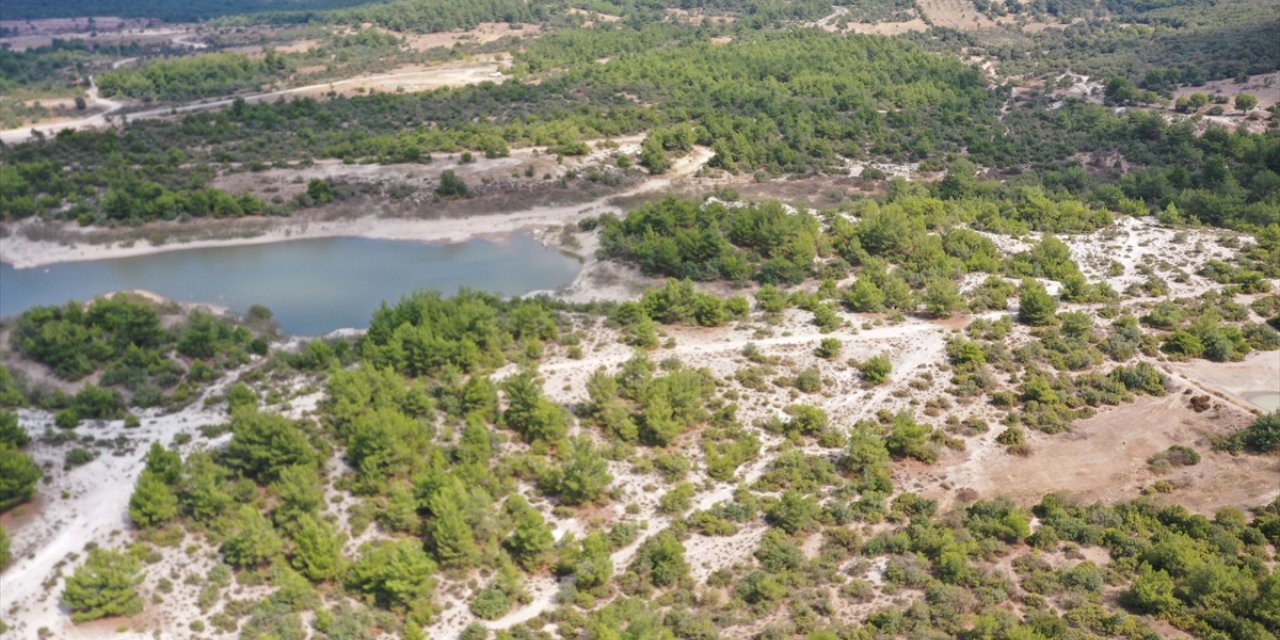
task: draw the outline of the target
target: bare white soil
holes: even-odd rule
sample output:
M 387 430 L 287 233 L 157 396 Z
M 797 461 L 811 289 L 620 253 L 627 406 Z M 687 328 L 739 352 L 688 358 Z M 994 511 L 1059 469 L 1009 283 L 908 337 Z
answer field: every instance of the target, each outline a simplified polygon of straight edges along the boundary
M 126 430 L 122 421 L 87 421 L 76 429 L 77 436 L 94 438 L 96 445 L 59 444 L 40 443 L 39 434 L 55 429 L 49 412 L 24 410 L 19 413 L 21 423 L 36 439 L 28 452 L 45 469 L 46 480 L 38 486 L 36 500 L 6 515 L 4 524 L 12 539 L 13 564 L 0 574 L 0 607 L 15 637 L 35 637 L 37 629 L 48 628 L 55 638 L 87 638 L 103 636 L 93 625 L 88 628 L 73 625 L 60 600 L 64 580 L 86 557 L 86 544 L 120 548 L 130 543 L 132 526 L 128 518 L 128 502 L 152 441 L 169 447 L 177 434 L 188 434 L 199 440 L 199 427 L 225 422 L 225 411 L 204 409 L 199 401 L 184 410 L 164 416 L 154 411 L 141 411 L 142 427 Z M 62 469 L 64 453 L 78 445 L 99 453 L 91 462 L 68 471 Z M 210 389 L 209 395 L 221 394 L 221 385 Z

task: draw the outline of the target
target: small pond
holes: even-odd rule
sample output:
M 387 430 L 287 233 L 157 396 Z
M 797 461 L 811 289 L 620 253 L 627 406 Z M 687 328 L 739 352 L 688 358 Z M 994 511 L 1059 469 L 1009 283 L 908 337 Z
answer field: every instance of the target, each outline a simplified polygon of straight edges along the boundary
M 1267 412 L 1280 410 L 1280 392 L 1252 392 L 1244 394 L 1244 397 L 1251 403 Z
M 136 257 L 56 264 L 21 270 L 0 262 L 0 316 L 7 317 L 37 305 L 54 305 L 120 290 L 144 289 L 178 301 L 210 303 L 243 312 L 256 303 L 270 307 L 285 332 L 307 336 L 322 335 L 340 328 L 363 328 L 381 301 L 393 302 L 416 289 L 429 288 L 450 294 L 464 287 L 510 296 L 560 288 L 572 282 L 581 267 L 578 261 L 522 235 L 498 241 L 476 240 L 450 245 L 343 237 L 299 240 L 276 243 L 181 250 Z

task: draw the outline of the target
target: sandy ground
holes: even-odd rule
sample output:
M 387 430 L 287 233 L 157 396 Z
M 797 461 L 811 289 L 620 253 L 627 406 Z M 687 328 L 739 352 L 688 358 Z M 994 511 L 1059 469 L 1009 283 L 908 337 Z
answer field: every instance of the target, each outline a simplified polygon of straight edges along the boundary
M 507 78 L 498 70 L 511 62 L 507 54 L 497 55 L 482 55 L 463 62 L 427 66 L 409 65 L 398 67 L 386 73 L 357 77 L 326 83 L 319 83 L 291 89 L 279 93 L 286 96 L 299 95 L 317 97 L 333 93 L 346 96 L 369 92 L 415 92 L 489 82 L 501 83 Z
M 0 521 L 11 535 L 14 563 L 0 575 L 0 604 L 14 637 L 36 637 L 36 629 L 48 629 L 53 639 L 184 637 L 191 621 L 219 611 L 232 596 L 239 598 L 265 597 L 270 587 L 234 584 L 213 609 L 203 613 L 196 602 L 203 578 L 220 562 L 218 552 L 196 533 L 171 547 L 151 547 L 161 556 L 158 562 L 146 565 L 140 591 L 149 598 L 146 610 L 135 618 L 112 618 L 80 625 L 73 624 L 59 600 L 65 578 L 85 559 L 85 545 L 92 542 L 111 548 L 125 548 L 131 541 L 128 501 L 152 441 L 172 448 L 179 433 L 190 437 L 190 442 L 177 448 L 184 453 L 221 447 L 229 440 L 229 433 L 208 440 L 200 432 L 201 427 L 227 422 L 225 405 L 207 400 L 220 398 L 227 386 L 248 368 L 255 366 L 256 360 L 245 368 L 228 373 L 195 403 L 175 413 L 164 414 L 156 410 L 138 410 L 142 425 L 135 429 L 124 429 L 122 421 L 84 422 L 76 432 L 96 440 L 97 459 L 67 472 L 61 469 L 62 457 L 71 444 L 55 445 L 35 441 L 29 451 L 46 470 L 46 481 L 41 483 L 35 500 L 0 517 Z M 321 394 L 294 389 L 283 413 L 296 419 L 314 410 Z M 33 435 L 53 426 L 49 412 L 22 410 L 19 419 Z M 173 592 L 164 594 L 163 606 L 149 600 L 151 595 L 160 595 L 161 578 L 173 583 Z M 279 348 L 294 349 L 300 342 L 292 339 Z M 214 637 L 233 637 L 210 630 Z
M 1266 503 L 1280 494 L 1280 456 L 1236 456 L 1212 451 L 1210 438 L 1247 425 L 1253 416 L 1229 404 L 1200 414 L 1191 409 L 1182 390 L 1195 387 L 1177 384 L 1165 397 L 1143 397 L 1132 403 L 1104 410 L 1092 418 L 1076 422 L 1070 433 L 1053 436 L 1029 433 L 1032 454 L 1024 457 L 1007 455 L 994 441 L 998 428 L 987 434 L 991 442 L 981 442 L 957 462 L 942 461 L 944 481 L 928 488 L 926 495 L 948 504 L 954 495 L 941 484 L 976 490 L 981 497 L 1007 496 L 1025 504 L 1035 504 L 1045 493 L 1061 493 L 1086 501 L 1114 501 L 1136 497 L 1146 487 L 1158 480 L 1172 481 L 1179 489 L 1164 498 L 1200 513 L 1210 514 L 1224 506 L 1248 508 Z M 1203 457 L 1199 464 L 1159 476 L 1148 467 L 1147 459 L 1175 444 L 1193 446 Z
M 1196 113 L 1179 113 L 1173 107 L 1173 101 L 1140 107 L 1125 107 L 1118 110 L 1138 108 L 1160 114 L 1167 122 L 1177 122 L 1190 119 L 1194 121 L 1197 135 L 1202 134 L 1210 125 L 1234 129 L 1242 125 L 1254 133 L 1264 133 L 1268 127 L 1266 110 L 1280 101 L 1280 72 L 1250 76 L 1246 82 L 1238 83 L 1228 78 L 1195 86 L 1178 88 L 1173 93 L 1175 99 L 1200 92 L 1213 96 L 1225 96 L 1232 100 L 1222 106 L 1225 111 L 1220 115 L 1208 115 L 1207 107 Z M 1054 79 L 1054 85 L 1065 77 L 1071 79 L 1071 85 L 1064 88 L 1053 87 L 1049 94 L 1062 98 L 1074 98 L 1093 104 L 1103 104 L 1103 84 L 1098 79 L 1068 71 Z M 1247 115 L 1234 108 L 1233 101 L 1235 96 L 1240 93 L 1249 93 L 1258 98 L 1258 106 Z M 1037 83 L 1033 82 L 1028 86 L 1014 87 L 1014 97 L 1034 92 Z M 1064 103 L 1060 100 L 1049 107 L 1052 109 L 1060 108 Z
M 1255 353 L 1239 363 L 1158 363 L 1171 379 L 1169 396 L 1156 398 L 1144 397 L 1119 407 L 1101 409 L 1097 416 L 1076 423 L 1069 434 L 1051 436 L 1030 432 L 1031 456 L 1009 456 L 994 439 L 1001 427 L 970 441 L 968 451 L 951 454 L 939 464 L 943 471 L 924 477 L 919 488 L 927 495 L 950 505 L 958 488 L 974 489 L 982 496 L 1006 495 L 1032 503 L 1048 492 L 1064 492 L 1086 500 L 1112 501 L 1134 497 L 1157 480 L 1168 480 L 1182 488 L 1165 498 L 1206 514 L 1222 506 L 1255 506 L 1280 494 L 1280 457 L 1236 456 L 1211 452 L 1211 439 L 1247 425 L 1258 411 L 1246 397 L 1257 392 L 1280 391 L 1280 352 Z M 1151 218 L 1119 217 L 1114 225 L 1090 234 L 1061 237 L 1090 281 L 1104 281 L 1118 291 L 1147 279 L 1138 269 L 1148 268 L 1168 282 L 1171 297 L 1192 297 L 1218 286 L 1196 273 L 1202 264 L 1213 259 L 1230 261 L 1235 252 L 1217 241 L 1229 232 L 1166 228 Z M 1176 443 L 1192 446 L 1204 456 L 1201 464 L 1158 476 L 1147 467 L 1146 459 Z M 1035 235 L 1019 240 L 996 236 L 992 237 L 1005 254 L 1023 250 L 1039 239 Z M 1215 396 L 1215 408 L 1202 414 L 1191 410 L 1185 392 Z M 1156 301 L 1160 298 L 1129 298 L 1125 304 Z
M 1033 21 L 1019 22 L 1021 30 L 1028 33 L 1037 33 L 1051 29 L 1064 29 L 1073 25 L 1085 22 L 1084 17 L 1077 17 L 1068 22 L 1045 22 Z M 1006 18 L 1002 18 L 1001 22 L 1006 24 Z
M 919 12 L 913 8 L 910 12 L 913 18 L 903 21 L 888 21 L 871 23 L 854 21 L 848 22 L 842 30 L 839 24 L 841 17 L 848 14 L 848 8 L 840 6 L 833 6 L 833 13 L 808 25 L 831 32 L 883 35 L 890 36 L 911 32 L 920 32 L 929 30 L 929 25 L 919 16 Z
M 10 20 L 0 19 L 0 27 L 18 35 L 51 34 L 86 32 L 90 31 L 90 20 L 94 28 L 102 30 L 119 30 L 125 28 L 141 28 L 151 20 L 142 19 L 129 19 L 112 16 L 93 16 L 91 17 L 63 18 L 53 18 L 29 20 Z
M 86 111 L 77 113 L 76 117 L 53 117 L 23 128 L 0 131 L 0 139 L 9 145 L 29 140 L 36 136 L 31 132 L 38 130 L 46 135 L 50 135 L 57 130 L 66 129 L 81 129 L 100 128 L 110 125 L 110 116 L 124 107 L 122 102 L 101 97 L 94 81 L 90 76 L 91 87 L 86 91 Z
M 977 10 L 975 6 L 968 0 L 921 0 L 918 4 L 920 10 L 923 14 L 934 26 L 962 30 L 974 30 L 995 28 L 997 23 Z
M 145 241 L 136 243 L 132 246 L 66 245 L 42 241 L 31 241 L 11 236 L 0 241 L 0 257 L 18 268 L 31 268 L 56 263 L 127 257 L 208 247 L 264 244 L 302 239 L 346 236 L 379 239 L 409 240 L 430 243 L 459 242 L 478 237 L 494 237 L 519 232 L 546 224 L 564 224 L 584 217 L 578 206 L 540 207 L 516 213 L 476 216 L 459 219 L 430 220 L 424 219 L 362 217 L 342 220 L 303 222 L 283 222 L 254 237 L 201 240 L 156 246 Z
M 918 16 L 906 21 L 872 23 L 850 22 L 844 32 L 849 33 L 891 36 L 901 35 L 906 33 L 927 31 L 930 27 L 924 20 Z
M 921 0 L 918 5 L 921 13 L 933 26 L 952 29 L 977 31 L 994 29 L 1004 27 L 1030 33 L 1040 32 L 1049 29 L 1061 29 L 1084 20 L 1078 17 L 1069 23 L 1038 21 L 1025 16 L 1006 15 L 993 18 L 979 11 L 970 0 Z
M 1218 363 L 1200 360 L 1183 363 L 1170 363 L 1171 369 L 1183 378 L 1196 381 L 1198 387 L 1209 394 L 1247 410 L 1253 410 L 1257 407 L 1250 401 L 1250 396 L 1261 393 L 1280 393 L 1280 352 L 1254 352 L 1239 362 Z
M 204 410 L 199 402 L 177 413 L 163 416 L 153 411 L 141 411 L 142 427 L 126 430 L 121 421 L 82 424 L 76 432 L 103 441 L 113 442 L 111 449 L 100 451 L 96 460 L 67 472 L 61 470 L 62 457 L 72 445 L 50 445 L 35 441 L 29 451 L 51 481 L 40 483 L 37 500 L 5 514 L 0 520 L 11 535 L 14 563 L 0 575 L 0 608 L 6 613 L 6 622 L 23 637 L 35 637 L 35 630 L 44 627 L 53 632 L 51 637 L 77 639 L 103 636 L 92 627 L 74 626 L 59 602 L 63 579 L 83 560 L 86 543 L 97 542 L 103 546 L 117 547 L 127 544 L 131 525 L 127 517 L 128 501 L 151 442 L 170 444 L 177 433 L 188 433 L 199 439 L 198 427 L 225 421 L 224 412 Z M 53 426 L 48 412 L 23 410 L 19 413 L 21 422 L 34 436 Z M 209 390 L 211 396 L 222 392 L 221 384 Z
M 513 28 L 511 24 L 503 22 L 481 22 L 474 29 L 449 31 L 426 34 L 413 34 L 397 32 L 379 28 L 380 30 L 403 38 L 411 48 L 421 51 L 442 47 L 451 47 L 459 43 L 486 44 L 507 37 L 534 37 L 542 32 L 541 26 L 536 24 L 525 24 L 518 28 Z
M 1171 376 L 1170 394 L 1106 408 L 1060 435 L 1029 434 L 1031 454 L 1013 457 L 994 441 L 1002 427 L 962 438 L 963 448 L 944 449 L 937 465 L 895 462 L 894 485 L 955 507 L 961 488 L 985 497 L 1004 495 L 1032 504 L 1048 492 L 1062 492 L 1086 500 L 1132 499 L 1159 480 L 1168 480 L 1176 489 L 1157 497 L 1207 514 L 1222 506 L 1255 506 L 1280 495 L 1280 456 L 1233 456 L 1211 452 L 1211 439 L 1248 423 L 1254 414 L 1244 397 L 1250 392 L 1276 390 L 1280 379 L 1280 353 L 1270 352 L 1227 364 L 1156 362 Z M 882 411 L 908 410 L 938 428 L 950 417 L 995 417 L 987 404 L 952 401 L 947 394 L 946 341 L 971 319 L 887 321 L 881 316 L 838 312 L 843 326 L 822 334 L 807 311 L 789 310 L 773 325 L 759 318 L 719 328 L 663 327 L 664 345 L 648 355 L 655 363 L 673 357 L 688 366 L 707 369 L 725 389 L 737 393 L 738 421 L 748 427 L 782 415 L 788 405 L 804 401 L 827 411 L 834 429 L 843 430 Z M 146 416 L 142 430 L 125 431 L 116 423 L 81 428 L 104 439 L 123 435 L 131 441 L 72 473 L 55 472 L 37 502 L 5 516 L 18 561 L 0 581 L 3 610 L 17 604 L 16 622 L 24 632 L 46 625 L 60 638 L 105 638 L 114 626 L 71 626 L 55 600 L 61 578 L 77 561 L 60 562 L 90 540 L 125 542 L 127 500 L 148 442 L 224 419 L 219 410 L 190 409 L 171 416 Z M 339 235 L 439 241 L 528 231 L 552 246 L 572 238 L 579 253 L 593 256 L 598 240 L 594 234 L 561 231 L 585 216 L 621 211 L 617 200 L 679 188 L 711 158 L 711 150 L 698 148 L 667 175 L 649 178 L 619 193 L 585 203 L 432 220 L 367 216 L 341 220 L 284 220 L 261 236 L 158 246 L 61 245 L 31 241 L 16 232 L 0 240 L 0 255 L 24 268 L 58 261 L 97 259 L 221 244 L 245 244 Z M 1205 261 L 1233 255 L 1217 241 L 1225 232 L 1166 229 L 1150 218 L 1123 218 L 1097 233 L 1063 238 L 1088 276 L 1120 290 L 1145 278 L 1138 269 L 1148 266 L 1170 282 L 1174 296 L 1193 295 L 1215 286 L 1195 273 Z M 610 468 L 624 497 L 604 507 L 580 510 L 567 519 L 552 516 L 550 503 L 528 487 L 522 488 L 561 536 L 623 521 L 644 523 L 639 540 L 612 554 L 617 574 L 626 570 L 642 541 L 668 527 L 672 517 L 657 512 L 658 497 L 671 486 L 655 474 L 639 474 L 629 464 L 613 462 Z M 570 358 L 565 348 L 552 344 L 539 370 L 548 396 L 565 405 L 585 401 L 587 378 L 598 368 L 614 371 L 634 355 L 614 330 L 594 322 L 577 328 L 584 337 L 581 358 Z M 685 542 L 694 576 L 701 581 L 716 570 L 747 559 L 764 529 L 757 522 L 725 538 L 693 535 Z M 576 283 L 558 295 L 574 300 L 632 298 L 648 281 L 629 268 L 590 259 Z M 267 183 L 327 175 L 427 180 L 442 167 L 320 164 L 290 173 L 237 174 L 237 179 Z M 736 482 L 712 482 L 698 466 L 686 479 L 699 487 L 693 509 L 706 509 L 731 498 L 739 482 L 752 483 L 767 470 L 781 437 L 758 430 L 763 453 L 739 469 Z M 451 638 L 474 620 L 466 606 L 473 588 L 466 577 L 441 589 L 437 600 L 446 607 L 428 631 L 429 638 Z M 553 609 L 560 583 L 543 573 L 525 584 L 532 600 L 484 626 L 503 630 Z M 195 616 L 190 588 L 184 587 L 131 624 L 163 634 L 183 631 L 183 616 Z M 1204 456 L 1199 464 L 1156 475 L 1146 460 L 1173 444 L 1192 446 Z M 774 363 L 763 388 L 747 389 L 733 375 L 750 364 L 741 352 L 750 343 Z M 890 357 L 892 372 L 888 383 L 869 388 L 849 361 L 880 354 Z M 507 172 L 534 157 L 528 150 L 515 150 L 512 157 L 457 167 L 472 177 Z M 819 367 L 826 386 L 808 395 L 776 382 L 808 367 Z M 855 621 L 890 602 L 884 599 L 841 604 L 838 617 Z M 827 337 L 839 338 L 844 348 L 835 362 L 818 359 L 813 350 Z M 691 459 L 702 460 L 697 434 L 688 434 L 673 445 Z M 1188 398 L 1203 393 L 1216 395 L 1215 407 L 1200 414 L 1189 408 Z M 1022 251 L 1036 238 L 995 238 L 1003 253 Z M 38 461 L 58 466 L 63 449 L 36 445 Z M 876 584 L 885 567 L 871 564 L 852 573 Z M 799 448 L 809 456 L 835 456 L 838 451 L 807 442 Z M 23 422 L 40 427 L 51 420 L 47 413 L 27 412 Z M 345 520 L 350 500 L 329 501 L 330 512 Z M 295 402 L 295 413 L 313 408 L 319 396 L 313 393 Z M 718 284 L 710 289 L 722 297 L 746 292 Z M 601 147 L 583 162 L 602 160 L 617 149 Z M 372 528 L 347 547 L 385 535 Z M 638 140 L 613 141 L 629 154 Z M 924 594 L 902 593 L 892 596 L 910 602 Z M 199 563 L 210 562 L 212 551 L 202 547 Z M 495 374 L 500 378 L 517 372 L 513 364 Z M 810 554 L 817 552 L 815 537 L 803 547 Z M 1030 332 L 1019 326 L 1014 337 L 1025 340 Z
M 1090 234 L 1059 237 L 1070 247 L 1073 258 L 1090 281 L 1105 281 L 1122 294 L 1127 287 L 1145 282 L 1147 278 L 1138 267 L 1150 268 L 1167 282 L 1171 297 L 1183 297 L 1196 295 L 1217 285 L 1198 273 L 1200 266 L 1210 260 L 1232 261 L 1237 250 L 1218 243 L 1219 233 L 1211 230 L 1175 229 L 1161 225 L 1152 217 L 1117 216 L 1115 224 Z M 1121 275 L 1109 275 L 1108 271 L 1115 264 L 1120 265 Z M 1245 237 L 1241 237 L 1241 242 L 1251 242 Z
M 996 430 L 968 440 L 967 451 L 947 453 L 934 467 L 900 462 L 894 476 L 896 484 L 948 504 L 956 488 L 971 488 L 983 496 L 1002 494 L 1030 503 L 1052 490 L 1087 499 L 1115 500 L 1132 497 L 1159 478 L 1181 487 L 1167 498 L 1206 514 L 1223 505 L 1252 506 L 1275 495 L 1280 458 L 1209 453 L 1205 439 L 1241 424 L 1250 417 L 1232 406 L 1201 414 L 1193 413 L 1177 385 L 1169 395 L 1102 410 L 1095 418 L 1079 422 L 1071 433 L 1055 436 L 1032 435 L 1032 455 L 1014 458 L 992 443 Z M 738 419 L 746 426 L 777 415 L 793 401 L 810 402 L 827 410 L 835 427 L 842 429 L 880 409 L 918 409 L 921 400 L 938 396 L 946 378 L 938 366 L 944 356 L 946 338 L 963 322 L 908 321 L 895 325 L 876 324 L 876 317 L 841 312 L 846 326 L 826 335 L 813 326 L 806 312 L 791 310 L 762 337 L 759 325 L 705 329 L 686 327 L 664 327 L 673 344 L 649 355 L 655 361 L 674 357 L 691 367 L 704 367 L 731 388 L 746 391 L 729 377 L 747 363 L 740 354 L 745 345 L 754 343 L 765 357 L 776 358 L 780 375 L 813 365 L 821 367 L 828 386 L 820 393 L 795 397 L 790 389 L 773 385 L 742 395 Z M 47 625 L 60 638 L 103 638 L 119 624 L 72 626 L 56 602 L 61 580 L 78 561 L 59 562 L 91 540 L 125 544 L 127 499 L 149 441 L 169 442 L 174 435 L 225 419 L 217 406 L 211 410 L 193 408 L 170 416 L 145 416 L 142 429 L 125 432 L 118 423 L 83 428 L 106 440 L 122 434 L 132 442 L 71 473 L 55 473 L 53 483 L 41 487 L 40 500 L 6 516 L 5 525 L 14 532 L 16 565 L 3 575 L 2 592 L 23 594 L 3 603 L 6 610 L 16 605 L 15 625 L 21 631 Z M 646 523 L 638 540 L 613 554 L 616 574 L 625 572 L 642 541 L 668 527 L 672 518 L 657 512 L 657 499 L 668 485 L 654 474 L 637 474 L 626 464 L 610 463 L 623 498 L 601 509 L 583 510 L 568 519 L 551 518 L 557 537 L 620 521 Z M 613 371 L 633 355 L 630 348 L 616 341 L 617 331 L 598 325 L 583 327 L 585 356 L 575 360 L 555 346 L 540 369 L 548 395 L 565 404 L 584 401 L 587 377 L 600 366 Z M 749 556 L 765 529 L 756 522 L 730 536 L 710 537 L 693 534 L 685 543 L 692 573 L 698 581 Z M 184 629 L 186 615 L 200 617 L 193 600 L 194 588 L 180 584 L 163 606 L 152 605 L 142 617 L 124 622 L 141 630 L 122 635 L 134 638 L 158 629 L 163 634 Z M 502 630 L 534 618 L 553 608 L 560 585 L 551 575 L 533 576 L 525 586 L 532 600 L 484 626 Z M 437 598 L 446 608 L 427 631 L 430 637 L 452 638 L 474 619 L 465 607 L 470 589 L 442 589 Z M 1158 477 L 1146 468 L 1146 458 L 1174 443 L 1193 445 L 1205 455 L 1201 464 Z M 842 362 L 846 357 L 860 359 L 880 353 L 890 356 L 894 369 L 888 384 L 865 389 L 856 370 Z M 688 479 L 701 487 L 692 509 L 706 509 L 731 498 L 737 483 L 713 482 L 697 471 Z M 1257 361 L 1205 368 L 1204 377 L 1225 385 L 1248 385 L 1246 370 L 1257 368 Z M 768 452 L 780 440 L 761 432 L 765 453 L 738 470 L 741 483 L 759 479 L 773 457 Z M 837 337 L 845 345 L 839 362 L 820 361 L 812 352 L 823 337 Z M 890 601 L 879 598 L 865 602 L 841 604 L 841 619 L 855 620 Z M 57 465 L 62 449 L 36 445 L 36 459 Z M 201 550 L 181 570 L 212 563 L 213 552 L 192 539 Z M 173 550 L 150 575 L 147 587 L 166 572 L 175 573 Z M 688 436 L 675 445 L 697 460 L 700 456 L 696 437 Z M 50 421 L 47 413 L 23 412 L 24 423 L 38 427 Z M 295 400 L 293 415 L 314 407 L 318 393 Z M 874 584 L 879 570 L 873 563 L 856 573 Z M 1272 352 L 1262 368 L 1276 371 L 1280 355 Z M 347 546 L 381 536 L 374 528 Z M 816 456 L 831 453 L 814 444 L 803 449 Z M 546 512 L 550 505 L 530 490 L 536 506 Z M 808 554 L 817 553 L 816 536 L 803 546 Z M 513 364 L 495 374 L 499 379 L 518 370 Z M 197 440 L 195 446 L 217 446 L 220 441 Z M 635 504 L 638 510 L 628 514 L 625 504 Z

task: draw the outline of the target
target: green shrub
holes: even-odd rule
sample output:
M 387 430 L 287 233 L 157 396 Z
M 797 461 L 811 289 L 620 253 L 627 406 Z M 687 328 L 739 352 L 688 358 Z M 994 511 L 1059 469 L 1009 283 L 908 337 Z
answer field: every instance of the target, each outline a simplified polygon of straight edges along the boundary
M 892 369 L 892 365 L 890 360 L 887 356 L 881 355 L 876 355 L 859 363 L 858 366 L 864 380 L 868 383 L 874 385 L 878 385 L 887 381 Z
M 7 567 L 11 559 L 11 553 L 10 549 L 11 543 L 9 536 L 3 527 L 0 527 L 0 571 Z
M 815 393 L 821 390 L 824 385 L 820 371 L 817 367 L 810 367 L 803 370 L 794 377 L 793 384 L 797 390 L 807 393 Z
M 435 194 L 441 198 L 449 199 L 458 198 L 470 198 L 472 194 L 471 190 L 464 180 L 451 170 L 444 170 L 439 177 L 439 183 L 435 190 Z
M 54 423 L 58 428 L 66 430 L 74 429 L 80 425 L 80 417 L 78 413 L 75 409 L 69 408 L 60 411 L 55 414 Z
M 1274 411 L 1257 418 L 1249 427 L 1236 431 L 1216 444 L 1217 448 L 1231 452 L 1238 452 L 1246 450 L 1258 453 L 1263 453 L 1280 450 L 1280 411 Z
M 1029 278 L 1023 280 L 1019 293 L 1019 302 L 1018 321 L 1036 327 L 1054 323 L 1057 306 L 1056 300 L 1048 294 L 1044 286 L 1038 281 Z
M 512 602 L 510 597 L 505 591 L 495 586 L 491 586 L 479 591 L 473 599 L 470 605 L 470 611 L 479 618 L 486 620 L 495 620 L 503 616 L 510 610 Z
M 838 357 L 843 347 L 842 342 L 836 338 L 823 338 L 814 353 L 819 357 L 828 360 L 832 360 Z
M 66 451 L 64 458 L 64 469 L 69 470 L 82 465 L 86 464 L 96 458 L 96 453 L 90 450 L 83 448 L 77 447 Z

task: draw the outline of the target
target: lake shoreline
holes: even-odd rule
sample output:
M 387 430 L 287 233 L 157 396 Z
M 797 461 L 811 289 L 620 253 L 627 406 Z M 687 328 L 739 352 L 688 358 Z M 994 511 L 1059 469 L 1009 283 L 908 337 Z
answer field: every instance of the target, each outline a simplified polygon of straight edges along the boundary
M 117 291 L 142 289 L 181 303 L 212 303 L 244 315 L 255 305 L 270 307 L 285 333 L 314 337 L 345 327 L 363 327 L 382 303 L 393 302 L 417 290 L 428 289 L 450 294 L 464 287 L 504 296 L 523 296 L 535 291 L 565 289 L 575 281 L 584 261 L 521 232 L 502 242 L 478 239 L 456 244 L 433 244 L 349 237 L 312 238 L 279 243 L 205 248 L 125 258 L 60 264 L 44 268 L 16 270 L 6 264 L 0 267 L 0 287 L 6 292 L 0 304 L 0 315 L 11 316 L 35 306 L 61 305 L 70 300 L 85 301 Z
M 0 239 L 0 262 L 8 263 L 17 270 L 41 267 L 53 264 L 131 257 L 191 249 L 276 243 L 302 239 L 342 237 L 419 242 L 429 244 L 451 244 L 479 238 L 499 241 L 524 232 L 549 247 L 563 248 L 547 230 L 577 224 L 580 220 L 608 213 L 620 215 L 625 212 L 615 202 L 646 194 L 660 193 L 671 188 L 674 181 L 691 176 L 714 156 L 712 150 L 696 146 L 688 156 L 678 159 L 667 174 L 651 177 L 632 187 L 597 198 L 575 203 L 540 205 L 513 211 L 490 211 L 450 217 L 425 218 L 370 214 L 326 219 L 320 211 L 299 212 L 284 218 L 259 217 L 230 220 L 200 220 L 179 224 L 146 225 L 132 232 L 154 230 L 158 234 L 169 232 L 183 239 L 165 239 L 159 245 L 146 238 L 125 238 L 126 230 L 81 228 L 73 222 L 63 222 L 44 232 L 52 239 L 32 239 L 26 227 L 51 224 L 31 218 L 8 225 Z
M 246 222 L 254 223 L 271 222 L 266 229 L 246 226 L 221 230 L 225 232 L 243 231 L 245 235 L 166 241 L 158 245 L 147 239 L 69 243 L 28 238 L 17 228 L 0 240 L 0 261 L 12 265 L 15 270 L 32 269 L 57 264 L 144 256 L 184 250 L 269 244 L 300 240 L 343 237 L 414 242 L 425 244 L 454 244 L 479 239 L 501 242 L 521 233 L 527 233 L 544 227 L 575 223 L 586 215 L 577 215 L 583 208 L 576 206 L 555 206 L 504 214 L 489 214 L 455 218 L 431 219 L 370 216 L 331 220 L 304 218 L 257 219 Z M 69 224 L 63 230 L 71 236 L 85 233 Z M 539 239 L 544 245 L 558 247 Z

